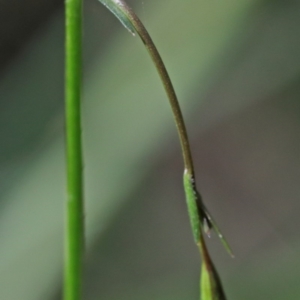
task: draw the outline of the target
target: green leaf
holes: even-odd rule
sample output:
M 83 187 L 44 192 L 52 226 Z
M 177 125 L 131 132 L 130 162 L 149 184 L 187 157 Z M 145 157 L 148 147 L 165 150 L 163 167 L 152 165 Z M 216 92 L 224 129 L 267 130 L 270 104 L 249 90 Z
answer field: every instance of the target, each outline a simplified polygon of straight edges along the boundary
M 201 300 L 209 300 L 214 299 L 213 296 L 213 290 L 211 286 L 212 285 L 211 282 L 210 276 L 204 263 L 202 265 L 201 281 L 200 285 L 201 289 Z
M 220 239 L 224 247 L 229 254 L 230 256 L 234 257 L 234 255 L 229 244 L 223 235 L 218 226 L 209 212 L 202 202 L 201 201 L 203 213 L 205 217 L 206 220 L 208 220 L 209 226 L 213 228 L 213 229 L 216 233 Z
M 226 297 L 223 291 L 223 289 L 218 275 L 215 270 L 214 266 L 211 263 L 208 267 L 208 264 L 204 261 L 202 264 L 202 269 L 200 286 L 201 290 L 201 300 L 226 300 Z
M 102 4 L 108 8 L 119 20 L 128 31 L 133 35 L 137 34 L 136 33 L 136 31 L 132 23 L 131 22 L 130 17 L 126 14 L 126 10 L 123 9 L 124 4 L 117 0 L 99 0 Z
M 194 184 L 192 179 L 187 171 L 185 171 L 184 174 L 184 186 L 186 197 L 188 212 L 192 229 L 193 236 L 196 243 L 199 243 L 200 239 L 201 231 L 201 222 L 198 210 L 197 203 L 197 193 L 195 193 Z
M 207 209 L 204 204 L 198 191 L 197 191 L 194 178 L 185 170 L 184 177 L 184 186 L 190 221 L 195 241 L 198 244 L 200 236 L 202 229 L 205 233 L 209 234 L 209 229 L 213 228 L 217 234 L 227 252 L 233 257 L 234 257 L 233 253 L 228 243 L 224 237 L 216 223 Z

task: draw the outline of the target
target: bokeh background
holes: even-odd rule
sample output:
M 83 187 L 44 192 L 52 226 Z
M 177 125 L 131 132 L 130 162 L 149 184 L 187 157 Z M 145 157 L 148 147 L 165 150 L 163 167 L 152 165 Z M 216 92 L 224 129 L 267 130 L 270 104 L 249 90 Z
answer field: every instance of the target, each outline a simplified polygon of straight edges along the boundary
M 199 187 L 206 203 L 232 246 L 236 256 L 233 260 L 226 254 L 215 235 L 207 242 L 222 279 L 229 300 L 300 299 L 300 240 L 299 235 L 300 121 L 300 2 L 289 0 L 231 0 L 221 1 L 137 0 L 128 2 L 135 8 L 151 34 L 168 68 L 183 109 L 192 145 Z M 86 251 L 84 285 L 84 299 L 127 300 L 177 300 L 198 299 L 199 257 L 191 235 L 182 185 L 183 166 L 179 144 L 170 108 L 157 74 L 141 42 L 130 35 L 97 0 L 85 0 L 84 5 L 84 78 L 83 122 L 86 206 Z M 64 61 L 64 34 L 63 1 L 0 0 L 0 263 L 0 300 L 61 300 L 63 247 L 63 215 L 65 194 L 63 65 Z

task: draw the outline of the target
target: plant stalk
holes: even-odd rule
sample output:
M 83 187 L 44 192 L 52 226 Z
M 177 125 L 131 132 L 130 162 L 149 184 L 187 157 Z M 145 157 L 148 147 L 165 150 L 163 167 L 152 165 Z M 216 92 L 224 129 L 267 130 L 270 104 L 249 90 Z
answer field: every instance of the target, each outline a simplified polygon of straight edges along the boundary
M 180 107 L 179 102 L 170 78 L 165 66 L 159 53 L 152 39 L 144 26 L 132 9 L 123 2 L 123 5 L 128 13 L 128 15 L 136 31 L 140 37 L 149 53 L 152 60 L 155 65 L 165 89 L 170 103 L 178 133 L 182 150 L 183 157 L 185 170 L 188 172 L 191 177 L 195 178 L 194 166 L 193 163 L 190 145 L 186 128 L 182 113 Z
M 222 242 L 226 250 L 232 255 L 231 249 L 221 233 L 217 225 L 206 208 L 203 202 L 200 194 L 197 190 L 195 176 L 194 168 L 190 146 L 186 128 L 177 97 L 169 76 L 160 55 L 149 34 L 144 26 L 132 9 L 128 6 L 124 0 L 100 0 L 121 22 L 133 35 L 138 34 L 147 49 L 154 64 L 158 72 L 168 97 L 171 106 L 181 145 L 184 163 L 184 186 L 191 226 L 194 238 L 199 250 L 202 260 L 201 291 L 201 300 L 226 300 L 220 279 L 207 250 L 203 234 L 204 232 L 208 233 L 211 228 L 215 230 Z
M 121 22 L 133 35 L 137 33 L 143 42 L 158 72 L 168 97 L 172 109 L 175 122 L 179 136 L 184 162 L 185 169 L 191 177 L 195 178 L 194 168 L 189 141 L 185 124 L 177 97 L 168 73 L 161 57 L 152 39 L 143 24 L 133 10 L 129 7 L 125 1 L 121 0 L 100 0 L 100 2 L 104 4 Z
M 66 150 L 67 172 L 67 196 L 65 218 L 65 243 L 64 278 L 64 300 L 81 300 L 81 282 L 82 264 L 84 235 L 83 212 L 83 191 L 81 127 L 81 92 L 82 70 L 82 0 L 65 0 L 65 18 L 66 22 L 65 33 L 65 77 L 65 107 L 66 129 Z

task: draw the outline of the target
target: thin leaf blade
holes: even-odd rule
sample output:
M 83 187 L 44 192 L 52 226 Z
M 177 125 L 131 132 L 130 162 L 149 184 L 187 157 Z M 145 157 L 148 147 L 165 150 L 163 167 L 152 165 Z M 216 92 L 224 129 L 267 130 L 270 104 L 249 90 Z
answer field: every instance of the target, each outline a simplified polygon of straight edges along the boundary
M 133 35 L 137 34 L 136 33 L 135 27 L 133 25 L 131 21 L 129 16 L 126 14 L 126 10 L 123 9 L 123 5 L 120 1 L 116 0 L 99 0 L 102 4 L 108 8 L 117 18 L 128 31 Z

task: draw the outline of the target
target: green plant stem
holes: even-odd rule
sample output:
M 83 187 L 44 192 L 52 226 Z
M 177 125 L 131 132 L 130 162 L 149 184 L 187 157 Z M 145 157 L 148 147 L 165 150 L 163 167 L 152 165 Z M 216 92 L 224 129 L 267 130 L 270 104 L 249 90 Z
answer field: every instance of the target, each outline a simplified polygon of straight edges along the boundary
M 81 300 L 81 280 L 84 232 L 83 219 L 83 190 L 82 167 L 81 132 L 81 115 L 80 111 L 81 97 L 82 50 L 82 0 L 66 0 L 65 5 L 66 31 L 66 57 L 65 68 L 66 72 L 65 93 L 66 127 L 66 145 L 67 167 L 67 195 L 65 229 L 65 253 L 64 276 L 64 300 Z

